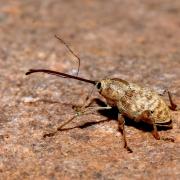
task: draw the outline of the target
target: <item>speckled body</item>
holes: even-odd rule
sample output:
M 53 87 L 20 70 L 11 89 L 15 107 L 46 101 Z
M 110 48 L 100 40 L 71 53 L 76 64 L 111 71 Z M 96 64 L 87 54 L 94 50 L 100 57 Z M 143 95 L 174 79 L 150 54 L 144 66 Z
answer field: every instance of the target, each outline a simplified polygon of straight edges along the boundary
M 127 82 L 123 80 L 115 78 L 113 79 L 105 79 L 100 81 L 101 85 L 99 89 L 99 93 L 106 99 L 108 104 L 111 106 L 116 106 L 120 112 L 121 113 L 125 115 L 125 116 L 135 120 L 136 121 L 144 121 L 152 125 L 152 121 L 149 121 L 149 118 L 144 118 L 146 117 L 142 116 L 143 112 L 147 111 L 151 113 L 150 115 L 150 119 L 153 120 L 156 125 L 167 126 L 171 126 L 171 116 L 169 108 L 162 98 L 155 92 L 146 87 L 142 87 L 136 84 Z

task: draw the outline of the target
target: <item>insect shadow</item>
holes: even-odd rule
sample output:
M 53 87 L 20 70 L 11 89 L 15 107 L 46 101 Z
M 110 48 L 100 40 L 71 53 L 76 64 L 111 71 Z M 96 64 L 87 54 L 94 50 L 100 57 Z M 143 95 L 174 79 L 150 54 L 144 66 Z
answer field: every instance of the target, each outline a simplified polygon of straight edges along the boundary
M 110 121 L 112 120 L 117 121 L 119 111 L 117 107 L 113 107 L 110 109 L 102 110 L 98 110 L 98 113 L 107 118 L 104 120 L 93 122 L 87 122 L 81 125 L 69 128 L 64 128 L 60 130 L 63 131 L 64 131 L 76 128 L 80 128 L 82 129 L 87 128 L 94 125 L 99 124 Z M 148 124 L 144 122 L 135 122 L 135 121 L 131 119 L 126 117 L 125 120 L 125 125 L 135 127 L 137 129 L 141 130 L 145 132 L 151 132 L 153 129 L 153 125 Z M 96 98 L 93 99 L 93 100 L 98 106 L 103 107 L 107 106 L 105 102 L 100 99 Z M 172 129 L 172 127 L 162 126 L 157 126 L 158 130 L 160 131 L 165 130 Z

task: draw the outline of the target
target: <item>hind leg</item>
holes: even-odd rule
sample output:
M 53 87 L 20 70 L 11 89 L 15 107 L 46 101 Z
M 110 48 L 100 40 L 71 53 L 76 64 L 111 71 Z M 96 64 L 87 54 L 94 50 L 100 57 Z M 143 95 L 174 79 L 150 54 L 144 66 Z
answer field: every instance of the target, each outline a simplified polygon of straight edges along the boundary
M 152 116 L 152 113 L 154 113 L 148 110 L 144 111 L 138 118 L 136 118 L 137 121 L 141 121 L 140 120 L 145 122 L 149 124 L 152 124 L 153 128 L 152 135 L 153 135 L 155 139 L 160 140 L 168 141 L 173 142 L 174 142 L 174 139 L 172 138 L 164 137 L 160 137 L 160 136 L 157 130 L 157 125 L 156 127 L 155 121 Z
M 164 96 L 166 92 L 168 95 L 168 96 L 170 104 L 169 108 L 174 111 L 177 110 L 179 110 L 179 106 L 178 108 L 177 106 L 172 99 L 172 95 L 170 91 L 168 89 L 164 90 L 165 91 L 161 94 L 159 93 L 160 96 Z
M 176 109 L 177 111 L 177 105 L 173 102 L 171 93 L 169 92 L 171 91 L 167 91 L 170 103 L 170 108 L 169 106 L 170 109 L 175 111 Z
M 153 127 L 152 135 L 153 135 L 155 139 L 159 140 L 160 138 L 159 134 L 157 130 L 157 125 L 156 127 L 155 121 L 152 116 L 152 114 L 153 112 L 149 110 L 146 110 L 140 114 L 136 119 L 136 121 L 143 121 L 147 123 L 152 125 Z

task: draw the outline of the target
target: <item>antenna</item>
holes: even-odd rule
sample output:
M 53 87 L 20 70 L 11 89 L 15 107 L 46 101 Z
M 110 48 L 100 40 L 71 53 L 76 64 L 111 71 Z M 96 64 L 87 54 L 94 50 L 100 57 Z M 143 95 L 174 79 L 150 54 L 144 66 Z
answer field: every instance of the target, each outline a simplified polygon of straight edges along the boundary
M 64 44 L 69 51 L 78 61 L 78 64 L 77 77 L 79 72 L 80 66 L 80 61 L 81 61 L 79 56 L 73 52 L 73 51 L 67 43 L 61 38 L 55 34 L 54 37 L 55 35 L 55 39 L 56 38 L 63 44 Z

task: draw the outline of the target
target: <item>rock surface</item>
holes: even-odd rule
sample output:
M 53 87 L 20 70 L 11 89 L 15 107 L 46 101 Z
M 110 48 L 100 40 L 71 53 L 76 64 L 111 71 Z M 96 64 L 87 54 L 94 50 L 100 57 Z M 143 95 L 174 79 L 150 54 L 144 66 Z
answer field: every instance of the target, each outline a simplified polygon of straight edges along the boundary
M 121 179 L 180 179 L 180 111 L 172 112 L 173 120 L 173 129 L 159 132 L 161 136 L 175 138 L 175 143 L 154 140 L 150 132 L 131 125 L 126 126 L 128 143 L 134 152 L 129 154 L 123 147 L 122 138 L 117 129 L 117 122 L 113 120 L 106 121 L 108 112 L 104 115 L 98 113 L 81 116 L 66 126 L 69 130 L 58 132 L 55 136 L 43 138 L 43 134 L 53 131 L 65 120 L 73 116 L 72 104 L 81 105 L 92 87 L 84 83 L 42 74 L 27 76 L 23 75 L 29 68 L 46 68 L 73 74 L 76 70 L 77 64 L 76 60 L 58 40 L 54 38 L 54 34 L 60 35 L 81 58 L 80 76 L 92 79 L 100 79 L 106 77 L 119 77 L 126 80 L 149 86 L 159 91 L 167 88 L 173 93 L 173 97 L 176 103 L 180 104 L 180 0 L 150 0 L 135 1 L 112 0 L 94 1 L 86 0 L 73 1 L 61 0 L 41 0 L 11 1 L 1 0 L 0 7 L 0 89 L 0 179 Z M 103 100 L 96 91 L 92 96 Z M 166 94 L 165 98 L 168 103 Z

